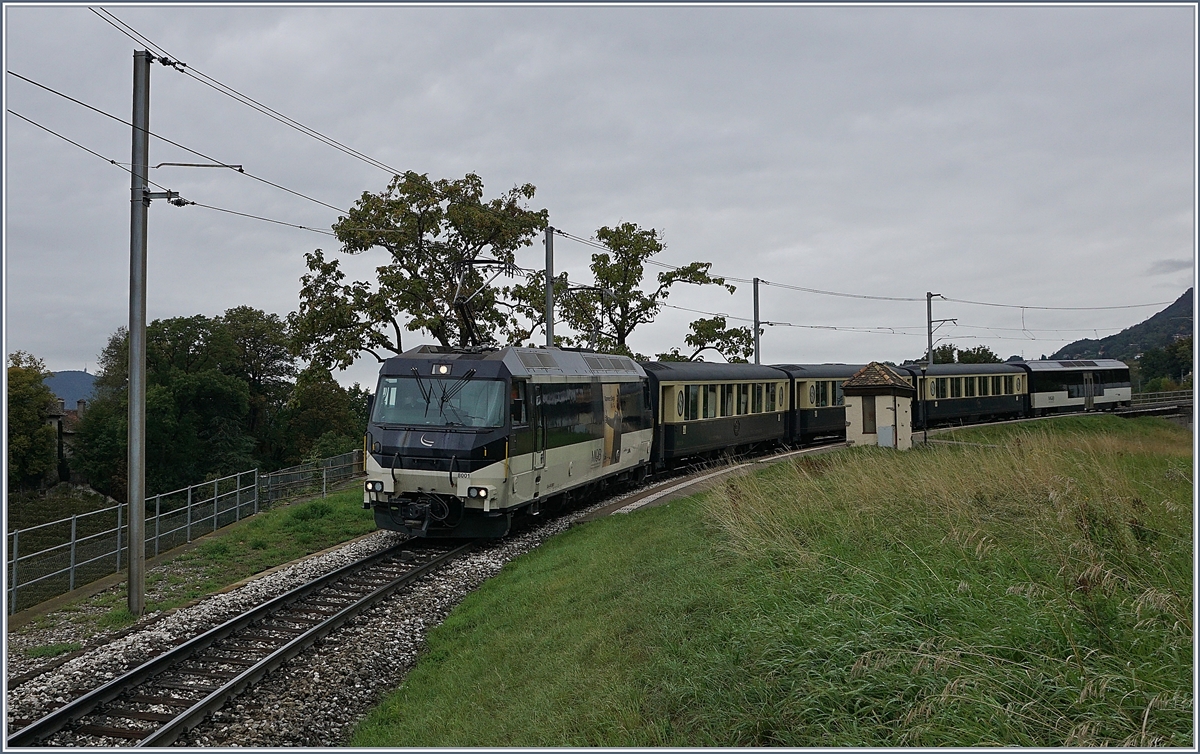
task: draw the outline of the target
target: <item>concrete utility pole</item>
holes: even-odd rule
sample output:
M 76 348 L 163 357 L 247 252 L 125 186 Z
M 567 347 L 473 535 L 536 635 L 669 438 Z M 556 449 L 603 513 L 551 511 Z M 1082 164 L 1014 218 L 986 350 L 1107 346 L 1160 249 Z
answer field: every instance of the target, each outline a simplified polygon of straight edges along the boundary
M 128 609 L 134 617 L 144 614 L 145 572 L 145 425 L 146 290 L 148 197 L 148 145 L 150 68 L 153 56 L 147 51 L 136 51 L 134 55 L 131 206 L 128 418 L 128 477 L 127 484 L 128 506 Z
M 936 295 L 941 295 L 927 292 L 927 338 L 928 342 L 927 359 L 927 365 L 931 367 L 933 363 L 933 355 L 932 348 L 933 344 L 932 335 L 933 330 L 932 325 L 932 298 Z
M 546 343 L 547 348 L 554 346 L 553 316 L 554 306 L 553 236 L 555 231 L 553 227 L 547 226 L 545 233 L 545 242 L 546 262 L 545 266 L 546 284 L 545 315 Z
M 759 305 L 759 278 L 753 278 L 754 326 L 754 356 L 756 365 L 760 364 L 760 328 Z

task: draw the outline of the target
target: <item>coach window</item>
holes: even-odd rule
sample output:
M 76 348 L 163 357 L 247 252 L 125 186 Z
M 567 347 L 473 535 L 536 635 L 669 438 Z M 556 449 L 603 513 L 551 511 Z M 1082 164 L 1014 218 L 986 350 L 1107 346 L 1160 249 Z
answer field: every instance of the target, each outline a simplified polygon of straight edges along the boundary
M 770 383 L 766 385 L 766 412 L 773 412 L 777 410 L 776 393 L 778 386 L 774 383 Z
M 721 416 L 731 416 L 735 414 L 734 401 L 734 385 L 730 384 L 720 386 L 722 398 L 721 407 Z
M 965 397 L 975 397 L 976 377 L 964 377 Z
M 512 425 L 523 425 L 527 424 L 527 420 L 525 394 L 525 381 L 513 380 L 511 388 L 511 396 L 510 409 Z
M 950 378 L 950 398 L 958 398 L 962 397 L 962 378 Z
M 1014 393 L 1014 376 L 1003 376 L 1003 390 L 1005 395 L 1010 395 Z
M 749 411 L 749 385 L 744 383 L 737 386 L 737 415 L 746 415 Z
M 687 385 L 686 390 L 687 395 L 686 402 L 686 409 L 685 420 L 696 420 L 699 416 L 700 386 L 696 385 Z
M 716 418 L 718 411 L 718 385 L 707 385 L 704 387 L 703 406 L 703 414 L 704 418 Z
M 754 383 L 752 386 L 752 402 L 751 413 L 761 413 L 763 409 L 763 385 L 760 383 Z
M 979 377 L 979 394 L 981 397 L 989 395 L 989 377 Z
M 842 406 L 844 405 L 844 394 L 842 389 L 843 381 L 833 381 L 835 400 L 835 405 Z
M 943 399 L 948 397 L 949 394 L 948 389 L 949 378 L 936 378 L 937 394 L 937 398 Z
M 991 379 L 991 395 L 999 395 L 1003 394 L 1002 391 L 1003 378 L 999 376 L 989 378 Z

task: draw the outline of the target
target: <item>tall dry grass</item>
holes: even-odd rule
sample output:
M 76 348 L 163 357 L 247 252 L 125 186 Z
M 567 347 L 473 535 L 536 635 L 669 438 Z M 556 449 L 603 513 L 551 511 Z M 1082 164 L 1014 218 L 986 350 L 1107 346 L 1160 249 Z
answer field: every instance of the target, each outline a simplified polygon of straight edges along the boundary
M 811 651 L 826 658 L 815 677 L 830 680 L 827 689 L 813 683 L 792 701 L 816 715 L 829 714 L 831 729 L 846 724 L 836 710 L 864 696 L 879 695 L 873 709 L 886 711 L 869 726 L 874 743 L 889 745 L 997 744 L 1001 745 L 1192 745 L 1192 495 L 1190 434 L 1170 431 L 1066 431 L 1051 427 L 968 435 L 979 444 L 938 445 L 903 452 L 867 447 L 816 457 L 728 480 L 704 500 L 704 513 L 736 556 L 762 563 L 804 594 L 792 621 L 810 627 Z

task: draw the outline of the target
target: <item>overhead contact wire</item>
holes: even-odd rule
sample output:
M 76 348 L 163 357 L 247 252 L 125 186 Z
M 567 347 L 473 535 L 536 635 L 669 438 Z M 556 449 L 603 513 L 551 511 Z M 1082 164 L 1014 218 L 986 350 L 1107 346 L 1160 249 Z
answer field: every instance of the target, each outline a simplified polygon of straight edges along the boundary
M 132 128 L 138 128 L 130 122 L 26 77 L 9 70 L 7 73 L 65 99 Z M 238 173 L 285 192 L 344 214 L 349 214 L 349 211 L 288 188 L 242 170 L 237 170 Z M 147 130 L 147 134 L 221 167 L 234 167 L 231 164 L 218 160 L 151 131 Z

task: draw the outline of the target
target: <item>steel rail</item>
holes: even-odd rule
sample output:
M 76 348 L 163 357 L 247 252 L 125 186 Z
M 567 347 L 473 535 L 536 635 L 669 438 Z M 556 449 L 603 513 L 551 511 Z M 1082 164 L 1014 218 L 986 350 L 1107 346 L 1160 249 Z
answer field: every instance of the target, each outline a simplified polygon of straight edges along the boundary
M 406 541 L 361 560 L 346 565 L 274 598 L 144 663 L 53 711 L 8 737 L 6 743 L 8 747 L 30 746 L 77 721 L 128 691 L 196 655 L 219 641 L 261 621 L 352 573 L 394 556 L 411 543 Z M 167 746 L 195 723 L 274 669 L 337 628 L 359 612 L 475 545 L 471 541 L 409 571 L 399 578 L 373 591 L 279 648 L 184 711 L 171 722 L 141 740 L 137 746 Z

